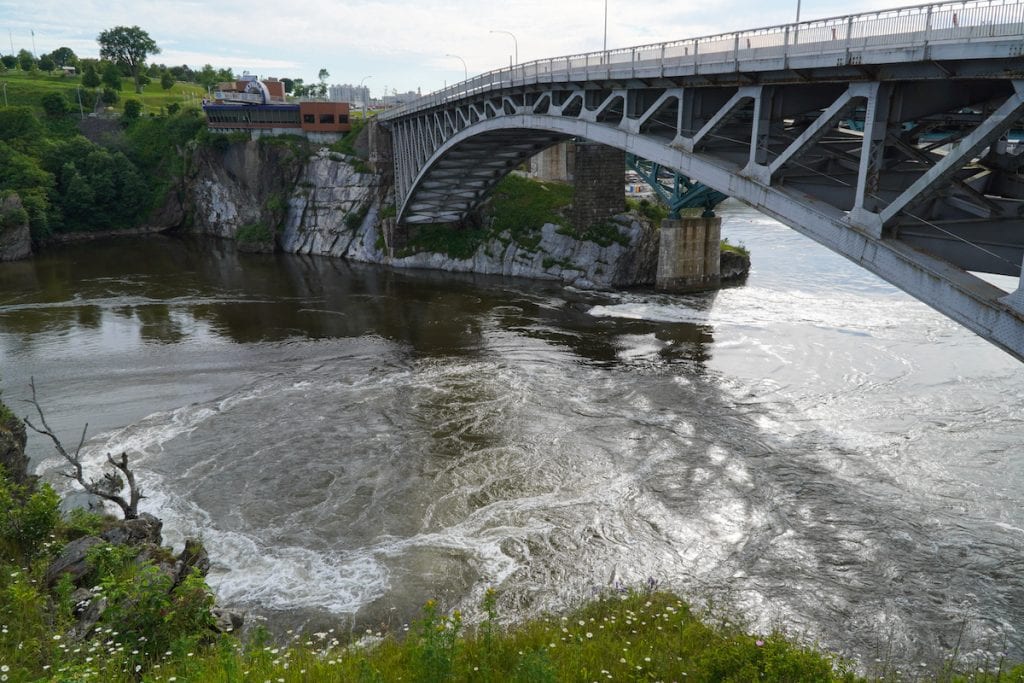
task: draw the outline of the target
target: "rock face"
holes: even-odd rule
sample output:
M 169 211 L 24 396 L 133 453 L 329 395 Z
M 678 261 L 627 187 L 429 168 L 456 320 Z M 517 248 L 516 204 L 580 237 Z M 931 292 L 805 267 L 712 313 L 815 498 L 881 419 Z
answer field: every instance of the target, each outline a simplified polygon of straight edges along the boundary
M 322 149 L 308 160 L 288 201 L 287 212 L 279 240 L 282 250 L 290 253 L 326 255 L 357 260 L 367 260 L 358 256 L 375 252 L 376 236 L 375 228 L 369 246 L 356 244 L 357 238 L 367 236 L 365 228 L 374 228 L 378 222 L 381 203 L 378 198 L 380 189 L 378 176 L 349 161 L 344 156 Z
M 236 240 L 256 251 L 274 251 L 273 231 L 282 222 L 289 194 L 296 185 L 297 176 L 302 167 L 301 152 L 289 145 L 251 141 L 195 150 L 187 183 L 189 196 L 185 198 L 186 215 L 191 217 L 190 230 L 197 233 Z
M 13 193 L 0 198 L 0 261 L 10 261 L 28 258 L 32 252 L 28 215 L 23 206 L 20 197 Z
M 14 416 L 4 404 L 0 401 L 0 465 L 11 479 L 17 484 L 21 485 L 30 484 L 34 478 L 29 473 L 29 460 L 25 452 L 27 437 L 25 425 L 21 420 Z
M 303 179 L 313 186 L 305 193 L 300 180 L 300 190 L 291 200 L 280 246 L 291 253 L 320 254 L 405 269 L 424 269 L 556 280 L 565 284 L 587 289 L 630 286 L 653 282 L 657 251 L 656 235 L 650 226 L 624 215 L 616 219 L 619 232 L 628 242 L 628 247 L 615 242 L 607 246 L 561 234 L 557 225 L 547 224 L 542 227 L 540 243 L 534 248 L 525 248 L 504 234 L 481 245 L 470 258 L 460 259 L 437 253 L 424 252 L 403 256 L 391 256 L 386 235 L 394 230 L 393 219 L 382 219 L 376 176 L 355 172 L 347 163 L 334 161 L 319 154 L 309 165 Z
M 289 253 L 327 256 L 406 269 L 425 269 L 545 279 L 584 289 L 604 289 L 654 285 L 658 254 L 658 231 L 647 220 L 625 213 L 613 219 L 624 244 L 614 242 L 606 246 L 564 235 L 556 224 L 543 225 L 538 245 L 523 246 L 504 233 L 481 245 L 471 257 L 459 259 L 438 253 L 404 254 L 395 244 L 394 196 L 384 177 L 371 171 L 362 161 L 321 147 L 300 165 L 283 151 L 284 146 L 252 142 L 231 144 L 226 152 L 198 154 L 192 175 L 190 197 L 193 232 L 239 240 L 240 247 L 246 248 L 244 237 L 252 224 L 266 225 L 273 234 L 274 243 L 260 242 L 255 247 L 265 251 L 276 247 Z

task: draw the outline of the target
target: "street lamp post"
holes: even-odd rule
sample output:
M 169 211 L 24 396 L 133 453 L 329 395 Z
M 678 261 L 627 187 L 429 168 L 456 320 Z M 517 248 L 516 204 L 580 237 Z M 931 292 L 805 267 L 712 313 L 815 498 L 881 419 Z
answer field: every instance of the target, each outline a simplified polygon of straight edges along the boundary
M 603 52 L 607 52 L 607 30 L 608 8 L 608 0 L 604 0 L 604 33 L 603 48 Z
M 514 42 L 514 61 L 513 66 L 518 64 L 518 44 L 516 36 L 512 32 L 504 30 L 490 30 L 490 33 L 498 33 L 505 34 L 511 36 Z
M 447 52 L 445 56 L 459 59 L 463 63 L 464 69 L 464 80 L 468 80 L 468 68 L 466 63 L 464 59 L 460 56 L 448 53 Z
M 801 0 L 797 0 L 796 17 L 795 25 L 794 30 L 794 44 L 798 42 L 799 28 L 800 18 L 801 4 Z
M 362 99 L 363 109 L 363 115 L 362 117 L 365 122 L 367 114 L 367 108 L 368 92 L 363 90 L 363 85 L 366 80 L 373 77 L 371 74 L 362 78 L 359 84 L 360 94 Z

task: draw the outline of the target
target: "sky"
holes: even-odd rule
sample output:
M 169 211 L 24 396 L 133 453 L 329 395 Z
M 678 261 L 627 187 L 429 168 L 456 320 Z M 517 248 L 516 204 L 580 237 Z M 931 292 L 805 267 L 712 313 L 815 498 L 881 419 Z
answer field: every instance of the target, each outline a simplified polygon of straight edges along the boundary
M 472 75 L 509 65 L 514 53 L 513 36 L 518 44 L 518 62 L 600 50 L 604 39 L 607 3 L 607 47 L 611 49 L 793 22 L 798 1 L 746 0 L 656 3 L 619 0 L 247 0 L 199 1 L 195 0 L 0 0 L 0 54 L 27 48 L 38 55 L 66 45 L 82 57 L 98 57 L 97 35 L 108 27 L 137 25 L 146 30 L 163 51 L 149 60 L 170 65 L 186 64 L 197 69 L 205 64 L 265 76 L 300 78 L 314 83 L 321 68 L 329 70 L 328 83 L 365 83 L 374 98 L 385 93 L 421 90 L 424 94 Z M 896 0 L 861 0 L 855 4 L 839 0 L 801 0 L 800 18 L 808 20 L 910 4 Z

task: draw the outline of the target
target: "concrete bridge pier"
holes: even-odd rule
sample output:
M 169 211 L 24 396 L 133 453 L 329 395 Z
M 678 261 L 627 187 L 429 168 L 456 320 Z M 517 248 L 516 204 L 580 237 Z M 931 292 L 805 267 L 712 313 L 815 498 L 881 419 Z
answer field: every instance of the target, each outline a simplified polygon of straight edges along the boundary
M 659 251 L 656 280 L 656 290 L 669 292 L 689 292 L 716 289 L 720 284 L 720 259 L 721 219 L 717 217 L 683 217 L 678 219 L 666 218 L 661 222 Z

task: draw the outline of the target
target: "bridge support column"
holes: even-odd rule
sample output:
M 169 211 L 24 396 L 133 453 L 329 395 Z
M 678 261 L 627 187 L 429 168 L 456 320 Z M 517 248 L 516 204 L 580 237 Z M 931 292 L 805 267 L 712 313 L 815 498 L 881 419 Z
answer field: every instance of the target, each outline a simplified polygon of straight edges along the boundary
M 674 292 L 698 291 L 717 288 L 720 283 L 720 229 L 721 219 L 717 217 L 685 217 L 678 219 L 663 219 L 660 230 L 660 242 L 656 281 L 656 288 L 661 291 Z
M 624 176 L 625 172 L 625 152 L 620 149 L 591 142 L 577 142 L 575 147 L 574 194 L 571 219 L 577 230 L 583 231 L 590 227 L 601 223 L 625 210 Z

